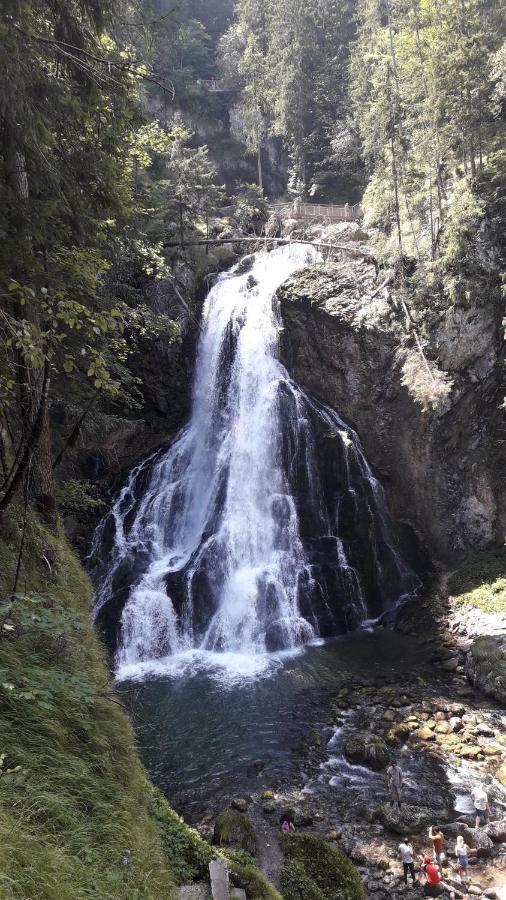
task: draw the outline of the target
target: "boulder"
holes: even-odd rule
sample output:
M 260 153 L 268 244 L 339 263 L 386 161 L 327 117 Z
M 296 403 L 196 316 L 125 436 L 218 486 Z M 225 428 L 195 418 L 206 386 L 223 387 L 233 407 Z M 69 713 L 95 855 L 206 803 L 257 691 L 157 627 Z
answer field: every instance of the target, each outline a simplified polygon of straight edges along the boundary
M 499 769 L 496 774 L 496 777 L 501 784 L 506 787 L 506 762 L 504 762 Z
M 464 825 L 462 832 L 465 841 L 469 847 L 476 848 L 478 857 L 483 858 L 489 857 L 493 848 L 493 843 L 491 839 L 484 828 L 470 828 Z
M 476 733 L 481 736 L 488 737 L 494 737 L 495 733 L 494 729 L 485 723 L 481 722 L 476 727 Z
M 420 806 L 415 806 L 403 804 L 400 810 L 391 806 L 382 806 L 379 811 L 379 818 L 384 827 L 389 830 L 401 835 L 420 832 L 424 830 L 436 821 L 441 821 L 445 819 L 447 815 L 446 811 Z
M 502 819 L 488 824 L 484 829 L 486 833 L 494 843 L 499 843 L 506 842 L 506 819 Z
M 441 666 L 445 671 L 450 672 L 455 672 L 459 666 L 459 662 L 457 657 L 453 657 L 442 661 Z
M 239 812 L 247 812 L 248 810 L 249 803 L 246 797 L 234 797 L 230 806 L 235 809 Z
M 435 735 L 431 728 L 430 729 L 428 725 L 424 725 L 415 732 L 415 736 L 419 739 L 423 741 L 435 741 Z
M 438 721 L 435 730 L 436 734 L 445 734 L 449 733 L 450 729 L 449 723 L 447 721 L 443 720 L 442 721 Z
M 449 728 L 450 732 L 456 732 L 461 730 L 463 726 L 462 722 L 461 717 L 455 716 L 451 716 L 449 720 Z
M 375 735 L 367 733 L 358 733 L 349 736 L 345 739 L 344 746 L 345 755 L 348 761 L 355 765 L 364 765 L 378 771 L 386 767 L 389 761 L 389 753 L 385 743 L 382 739 Z

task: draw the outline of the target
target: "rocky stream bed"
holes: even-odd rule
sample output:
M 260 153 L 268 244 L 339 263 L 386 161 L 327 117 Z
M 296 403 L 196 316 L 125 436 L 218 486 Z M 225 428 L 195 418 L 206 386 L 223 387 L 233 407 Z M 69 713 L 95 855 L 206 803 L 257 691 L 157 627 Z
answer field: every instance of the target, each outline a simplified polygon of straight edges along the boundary
M 256 836 L 256 854 L 265 873 L 276 884 L 282 859 L 277 839 L 278 818 L 285 809 L 293 810 L 297 830 L 315 832 L 343 849 L 358 866 L 366 886 L 367 896 L 377 898 L 415 897 L 422 895 L 422 885 L 404 886 L 397 848 L 404 835 L 411 837 L 416 855 L 430 851 L 429 826 L 439 824 L 446 838 L 447 865 L 444 870 L 443 893 L 449 896 L 506 897 L 506 717 L 502 706 L 470 685 L 468 660 L 471 638 L 484 624 L 479 614 L 468 618 L 452 611 L 443 592 L 435 591 L 427 602 L 405 605 L 395 627 L 413 647 L 413 667 L 402 680 L 394 663 L 343 673 L 340 686 L 322 705 L 319 718 L 293 752 L 301 758 L 300 778 L 275 780 L 260 758 L 257 764 L 258 788 L 243 796 L 229 796 L 228 805 L 251 824 Z M 389 805 L 384 771 L 392 758 L 400 763 L 405 776 L 404 804 L 400 813 Z M 491 825 L 475 831 L 470 791 L 478 784 L 485 784 L 492 809 Z M 467 885 L 457 877 L 453 849 L 457 835 L 461 833 L 468 844 L 479 851 L 471 860 Z M 209 840 L 216 839 L 216 810 L 209 810 L 198 822 L 199 831 Z M 499 632 L 504 624 L 500 615 L 485 624 Z M 241 844 L 241 831 L 232 831 L 226 842 Z

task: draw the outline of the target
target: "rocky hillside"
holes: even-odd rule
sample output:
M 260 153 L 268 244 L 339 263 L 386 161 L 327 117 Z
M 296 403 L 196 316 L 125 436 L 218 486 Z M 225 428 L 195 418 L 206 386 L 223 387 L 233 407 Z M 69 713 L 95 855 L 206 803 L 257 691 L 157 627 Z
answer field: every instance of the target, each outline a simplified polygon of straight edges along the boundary
M 342 252 L 324 267 L 308 269 L 294 277 L 279 293 L 285 332 L 282 355 L 296 382 L 336 410 L 359 433 L 367 457 L 386 488 L 395 518 L 405 526 L 405 543 L 422 556 L 449 561 L 470 550 L 483 548 L 503 539 L 505 519 L 504 498 L 500 491 L 499 458 L 501 311 L 497 305 L 474 302 L 465 307 L 450 308 L 426 317 L 422 328 L 411 316 L 393 271 L 377 274 L 366 244 L 351 241 L 351 252 Z

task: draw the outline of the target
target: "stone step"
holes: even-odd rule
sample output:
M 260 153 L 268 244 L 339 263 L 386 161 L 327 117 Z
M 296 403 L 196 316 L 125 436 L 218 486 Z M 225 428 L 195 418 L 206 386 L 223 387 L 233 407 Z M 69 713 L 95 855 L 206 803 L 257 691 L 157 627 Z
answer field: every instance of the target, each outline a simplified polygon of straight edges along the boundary
M 211 888 L 205 884 L 192 884 L 190 885 L 182 886 L 178 888 L 176 894 L 177 900 L 212 900 Z
M 243 889 L 237 888 L 233 888 L 230 893 L 230 896 L 231 900 L 246 900 L 246 893 Z

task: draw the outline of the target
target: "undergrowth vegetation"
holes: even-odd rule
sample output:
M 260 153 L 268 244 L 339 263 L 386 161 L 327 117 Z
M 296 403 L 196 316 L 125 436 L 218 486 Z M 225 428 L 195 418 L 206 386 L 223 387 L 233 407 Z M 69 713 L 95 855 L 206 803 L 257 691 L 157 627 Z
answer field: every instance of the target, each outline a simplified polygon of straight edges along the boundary
M 356 868 L 341 851 L 321 838 L 311 834 L 298 834 L 280 836 L 285 859 L 281 874 L 281 888 L 285 900 L 363 900 L 365 896 L 363 885 Z
M 449 589 L 452 596 L 452 601 L 456 606 L 474 607 L 488 613 L 506 613 L 506 556 L 503 548 L 492 550 L 475 554 L 467 558 L 457 571 L 452 574 L 449 584 Z

